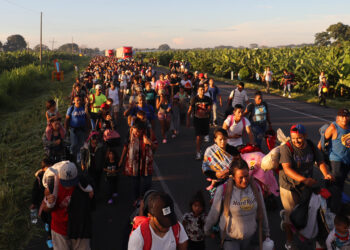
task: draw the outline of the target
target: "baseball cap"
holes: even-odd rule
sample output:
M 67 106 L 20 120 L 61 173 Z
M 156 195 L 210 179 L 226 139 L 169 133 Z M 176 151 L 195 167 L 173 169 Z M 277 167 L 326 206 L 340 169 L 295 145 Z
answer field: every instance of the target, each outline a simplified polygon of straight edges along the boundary
M 205 74 L 201 73 L 200 72 L 199 77 L 203 78 L 205 76 L 203 75 Z
M 301 124 L 294 124 L 296 125 L 292 125 L 290 131 L 291 135 L 293 133 L 302 134 L 306 134 L 306 130 L 304 126 Z
M 177 222 L 177 218 L 174 209 L 174 205 L 173 201 L 169 195 L 165 193 L 159 192 L 155 192 L 151 194 L 150 194 L 148 207 L 149 211 L 150 214 L 157 218 L 158 222 L 164 227 L 168 228 L 176 224 Z
M 78 172 L 76 165 L 72 162 L 68 161 L 63 161 L 56 164 L 58 170 L 58 174 L 61 185 L 65 187 L 69 187 L 77 185 L 79 181 Z
M 95 89 L 102 89 L 102 85 L 98 84 L 95 86 Z
M 350 116 L 350 114 L 349 110 L 345 108 L 342 108 L 338 110 L 337 116 Z

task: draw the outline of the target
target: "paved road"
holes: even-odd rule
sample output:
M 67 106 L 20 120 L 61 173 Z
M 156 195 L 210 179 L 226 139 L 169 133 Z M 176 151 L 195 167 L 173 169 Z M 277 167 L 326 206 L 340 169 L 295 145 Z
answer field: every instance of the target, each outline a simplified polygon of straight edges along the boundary
M 162 189 L 167 192 L 169 192 L 176 202 L 176 211 L 179 217 L 189 209 L 189 201 L 192 196 L 198 190 L 202 190 L 207 195 L 205 188 L 208 184 L 201 171 L 201 162 L 195 160 L 194 157 L 195 152 L 194 129 L 182 126 L 178 138 L 173 140 L 169 139 L 167 144 L 160 144 L 155 157 L 155 169 L 156 174 L 153 178 L 153 186 L 157 189 Z M 132 202 L 130 199 L 130 181 L 125 177 L 121 177 L 119 186 L 120 194 L 115 205 L 106 205 L 106 199 L 103 195 L 103 188 L 98 200 L 97 208 L 93 215 L 94 221 L 92 248 L 98 250 L 121 249 L 125 249 L 127 242 L 129 219 L 129 215 L 133 212 Z M 264 94 L 264 99 L 268 104 L 270 108 L 272 125 L 275 129 L 279 128 L 288 133 L 291 124 L 298 122 L 305 125 L 309 138 L 315 142 L 319 139 L 318 129 L 325 123 L 334 120 L 336 114 L 336 110 L 329 108 L 324 108 L 314 104 L 309 104 L 273 95 Z M 269 212 L 270 225 L 272 237 L 276 245 L 276 249 L 283 249 L 283 245 L 285 240 L 284 233 L 280 231 L 280 226 L 279 210 Z M 232 85 L 218 82 L 217 84 L 222 92 L 223 98 L 226 102 L 227 97 L 232 89 Z M 217 245 L 212 240 L 208 240 L 207 249 L 218 249 Z M 125 120 L 120 125 L 121 134 L 125 135 L 126 127 Z M 43 249 L 42 242 L 27 249 Z M 254 90 L 247 90 L 248 94 L 251 99 L 254 95 Z M 157 124 L 157 136 L 160 141 L 159 123 Z M 211 142 L 204 146 L 208 146 L 212 144 L 212 132 L 211 134 Z M 207 210 L 209 210 L 209 205 L 207 202 Z M 222 107 L 219 112 L 224 112 Z

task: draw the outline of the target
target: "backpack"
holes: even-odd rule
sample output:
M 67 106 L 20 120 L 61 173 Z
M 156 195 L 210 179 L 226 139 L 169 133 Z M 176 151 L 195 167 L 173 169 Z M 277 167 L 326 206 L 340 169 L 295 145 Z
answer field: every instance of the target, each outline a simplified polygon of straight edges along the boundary
M 132 234 L 134 230 L 140 226 L 141 235 L 142 235 L 144 243 L 143 248 L 143 250 L 150 250 L 152 246 L 152 236 L 151 231 L 149 227 L 149 218 L 145 216 L 135 216 L 133 220 L 133 225 L 132 230 L 130 235 Z M 172 226 L 172 229 L 176 243 L 176 247 L 177 246 L 179 245 L 180 231 L 180 225 L 181 224 L 177 223 L 176 224 Z

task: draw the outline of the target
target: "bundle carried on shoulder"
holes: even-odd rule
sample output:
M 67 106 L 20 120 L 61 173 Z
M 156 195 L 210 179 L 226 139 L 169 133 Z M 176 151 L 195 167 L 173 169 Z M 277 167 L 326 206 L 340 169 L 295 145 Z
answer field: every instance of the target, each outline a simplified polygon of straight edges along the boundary
M 280 148 L 289 141 L 290 141 L 290 137 L 286 137 L 282 130 L 279 128 L 277 131 L 277 138 L 278 140 L 281 144 L 278 146 L 272 149 L 268 154 L 263 157 L 261 164 L 261 170 L 262 168 L 265 172 L 266 171 L 274 169 L 278 169 L 279 165 L 280 155 Z

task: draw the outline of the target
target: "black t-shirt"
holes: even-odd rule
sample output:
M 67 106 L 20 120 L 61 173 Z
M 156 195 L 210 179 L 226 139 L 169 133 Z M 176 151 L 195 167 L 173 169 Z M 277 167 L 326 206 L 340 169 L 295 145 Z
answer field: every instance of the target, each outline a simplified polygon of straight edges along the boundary
M 194 112 L 194 116 L 197 118 L 209 118 L 210 112 L 208 112 L 208 106 L 209 108 L 212 104 L 212 100 L 211 98 L 207 96 L 203 96 L 203 98 L 201 98 L 197 95 L 191 99 L 191 101 L 190 105 L 191 105 Z
M 280 149 L 280 164 L 287 163 L 291 164 L 293 170 L 299 174 L 307 178 L 312 177 L 313 173 L 313 168 L 315 161 L 319 164 L 319 163 L 323 162 L 323 157 L 320 151 L 315 145 L 311 146 L 312 141 L 307 141 L 307 146 L 303 149 L 296 148 L 291 142 L 294 153 L 293 154 L 287 145 L 283 145 Z M 283 189 L 291 190 L 295 187 L 302 185 L 285 174 L 283 170 L 279 174 L 279 179 L 280 187 L 285 188 Z
M 267 120 L 268 107 L 266 102 L 262 101 L 260 105 L 256 105 L 255 103 L 249 103 L 247 107 L 247 111 L 249 112 L 249 119 L 252 124 L 260 124 L 266 122 Z

